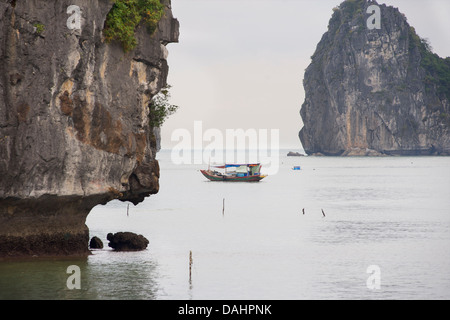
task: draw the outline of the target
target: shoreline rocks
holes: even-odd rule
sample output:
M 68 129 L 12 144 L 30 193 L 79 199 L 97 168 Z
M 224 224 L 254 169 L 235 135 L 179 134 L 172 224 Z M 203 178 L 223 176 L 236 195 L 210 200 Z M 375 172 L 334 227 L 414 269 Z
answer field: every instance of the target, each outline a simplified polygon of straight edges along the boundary
M 386 155 L 382 153 L 372 149 L 362 148 L 352 148 L 350 149 L 345 151 L 342 155 L 343 156 L 352 156 L 359 157 L 357 156 L 364 157 L 379 157 L 386 156 Z
M 98 237 L 94 236 L 95 237 L 92 237 L 89 244 L 89 248 L 92 249 L 103 249 L 103 242 Z
M 116 251 L 138 251 L 145 250 L 150 242 L 144 236 L 140 235 L 130 232 L 118 232 L 114 234 L 112 233 L 108 233 L 107 238 L 109 242 L 108 246 L 112 248 Z
M 305 155 L 298 152 L 289 151 L 287 155 L 288 156 L 293 156 L 300 157 Z

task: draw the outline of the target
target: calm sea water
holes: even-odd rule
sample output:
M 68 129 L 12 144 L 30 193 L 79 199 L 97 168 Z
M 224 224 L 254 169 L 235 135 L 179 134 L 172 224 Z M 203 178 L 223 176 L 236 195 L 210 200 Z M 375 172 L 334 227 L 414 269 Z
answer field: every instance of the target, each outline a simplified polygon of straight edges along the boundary
M 231 183 L 209 182 L 199 173 L 200 165 L 174 165 L 167 150 L 158 154 L 161 168 L 160 192 L 136 207 L 131 205 L 127 217 L 127 204 L 118 202 L 96 207 L 86 220 L 91 236 L 101 237 L 106 249 L 94 251 L 87 259 L 36 260 L 0 263 L 0 299 L 286 299 L 450 299 L 450 157 L 325 158 L 317 157 L 288 157 L 282 152 L 279 172 L 258 183 Z M 107 247 L 107 232 L 130 231 L 144 235 L 150 242 L 148 249 L 141 252 L 116 253 Z M 69 276 L 66 272 L 69 265 L 78 265 L 81 271 L 81 289 L 69 290 L 65 284 Z M 379 290 L 367 285 L 368 279 L 379 275 Z M 193 259 L 191 277 L 189 279 L 189 254 L 191 250 Z M 367 273 L 369 266 L 377 266 L 380 273 Z M 302 171 L 291 171 L 293 165 L 301 165 Z

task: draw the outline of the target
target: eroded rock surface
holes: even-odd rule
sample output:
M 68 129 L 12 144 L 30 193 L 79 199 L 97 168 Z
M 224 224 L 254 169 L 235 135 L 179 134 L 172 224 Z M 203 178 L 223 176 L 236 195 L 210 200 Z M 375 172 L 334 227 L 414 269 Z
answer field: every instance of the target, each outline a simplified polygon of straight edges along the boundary
M 396 8 L 365 0 L 347 0 L 335 9 L 326 32 L 320 41 L 304 76 L 305 100 L 300 111 L 304 126 L 298 135 L 307 154 L 319 154 L 335 156 L 354 155 L 450 155 L 450 58 L 443 59 L 433 54 L 411 26 L 404 15 Z M 368 9 L 372 4 L 380 8 L 380 28 L 369 29 L 367 22 L 372 23 L 371 17 L 374 11 Z
M 52 1 L 40 0 L 28 1 L 0 0 L 0 241 L 0 256 L 72 254 L 86 254 L 88 250 L 88 230 L 85 224 L 86 216 L 94 206 L 116 199 L 138 203 L 151 194 L 159 192 L 159 165 L 155 159 L 156 147 L 151 144 L 153 132 L 148 123 L 148 105 L 150 100 L 166 83 L 168 72 L 166 44 L 178 41 L 178 21 L 172 17 L 170 0 L 165 0 L 165 13 L 154 34 L 149 35 L 144 25 L 136 30 L 138 45 L 133 51 L 125 53 L 119 43 L 105 43 L 102 33 L 106 17 L 113 4 L 110 0 L 70 0 Z M 79 6 L 81 14 L 80 29 L 70 29 L 68 8 L 73 5 Z

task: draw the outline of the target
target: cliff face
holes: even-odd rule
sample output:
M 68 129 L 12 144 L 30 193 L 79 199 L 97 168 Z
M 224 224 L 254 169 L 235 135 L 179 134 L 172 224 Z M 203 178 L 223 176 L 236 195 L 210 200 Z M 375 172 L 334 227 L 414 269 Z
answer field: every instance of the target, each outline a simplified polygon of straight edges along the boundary
M 166 44 L 178 41 L 178 21 L 173 18 L 169 0 L 165 0 L 165 13 L 152 36 L 143 25 L 136 29 L 137 47 L 126 54 L 118 43 L 105 43 L 102 33 L 107 15 L 114 3 L 108 0 L 62 0 L 58 1 L 36 0 L 28 1 L 0 0 L 0 139 L 0 256 L 43 254 L 86 254 L 88 249 L 88 230 L 85 224 L 86 216 L 94 206 L 116 199 L 138 203 L 147 196 L 158 192 L 159 167 L 155 157 L 153 130 L 148 124 L 148 105 L 151 98 L 165 85 L 168 72 Z
M 368 18 L 372 23 L 371 12 L 367 13 L 367 8 L 377 2 L 362 0 L 347 0 L 334 10 L 328 29 L 319 43 L 304 77 L 305 100 L 300 113 L 305 125 L 298 135 L 307 154 L 321 153 L 327 155 L 372 155 L 379 154 L 412 155 L 450 155 L 450 58 L 442 59 L 431 52 L 427 43 L 418 37 L 414 29 L 408 23 L 406 17 L 395 8 L 380 4 L 380 28 L 369 29 L 367 23 Z

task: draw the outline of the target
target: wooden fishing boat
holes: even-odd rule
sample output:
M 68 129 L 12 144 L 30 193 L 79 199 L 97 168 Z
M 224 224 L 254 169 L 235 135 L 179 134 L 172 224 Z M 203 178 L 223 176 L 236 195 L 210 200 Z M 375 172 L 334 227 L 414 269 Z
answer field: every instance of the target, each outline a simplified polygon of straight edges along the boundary
M 257 182 L 261 180 L 267 176 L 260 173 L 261 166 L 258 162 L 258 164 L 226 164 L 222 166 L 213 166 L 213 168 L 218 169 L 225 169 L 224 173 L 208 168 L 208 170 L 200 170 L 203 175 L 207 178 L 212 181 L 219 181 L 242 182 Z

